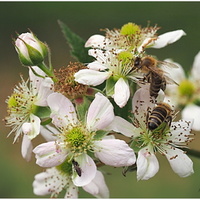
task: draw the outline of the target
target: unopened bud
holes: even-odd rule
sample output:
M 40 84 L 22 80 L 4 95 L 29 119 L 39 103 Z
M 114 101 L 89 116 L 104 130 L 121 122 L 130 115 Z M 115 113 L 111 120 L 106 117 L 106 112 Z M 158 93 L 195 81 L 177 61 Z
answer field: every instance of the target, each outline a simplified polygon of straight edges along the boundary
M 43 62 L 45 57 L 47 54 L 48 50 L 47 45 L 46 45 L 43 43 L 32 33 L 27 32 L 20 35 L 18 37 L 15 42 L 15 47 L 18 53 L 20 61 L 21 61 L 23 65 L 30 66 L 38 65 L 39 64 Z

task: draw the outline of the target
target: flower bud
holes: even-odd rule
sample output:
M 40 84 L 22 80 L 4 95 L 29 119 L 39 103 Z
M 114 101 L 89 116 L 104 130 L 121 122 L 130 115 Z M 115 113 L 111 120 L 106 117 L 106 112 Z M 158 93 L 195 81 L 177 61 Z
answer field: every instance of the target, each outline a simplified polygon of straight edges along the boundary
M 33 66 L 42 63 L 48 51 L 47 46 L 43 43 L 32 33 L 27 32 L 20 35 L 18 37 L 15 42 L 15 47 L 18 53 L 20 61 L 21 61 L 23 65 L 29 66 Z

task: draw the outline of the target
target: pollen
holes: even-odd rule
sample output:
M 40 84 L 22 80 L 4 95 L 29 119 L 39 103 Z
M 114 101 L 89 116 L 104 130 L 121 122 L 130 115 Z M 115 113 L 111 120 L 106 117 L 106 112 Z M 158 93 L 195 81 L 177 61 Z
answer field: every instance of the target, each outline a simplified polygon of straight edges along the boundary
M 133 54 L 131 52 L 127 51 L 122 51 L 124 52 L 120 52 L 117 56 L 117 59 L 120 61 L 124 64 L 129 64 L 133 59 Z
M 193 83 L 192 82 L 188 80 L 186 80 L 182 81 L 179 85 L 179 88 L 178 89 L 181 96 L 192 97 L 192 95 L 193 95 L 195 91 L 195 87 Z
M 58 70 L 55 70 L 55 75 L 58 80 L 55 84 L 55 91 L 59 92 L 66 96 L 66 97 L 70 99 L 74 99 L 82 96 L 87 93 L 88 86 L 86 85 L 81 84 L 75 81 L 74 74 L 80 70 L 82 69 L 86 69 L 87 67 L 80 63 L 76 62 L 70 62 L 70 63 L 67 67 L 63 67 Z
M 120 31 L 120 34 L 123 35 L 133 35 L 138 34 L 139 31 L 140 33 L 140 27 L 137 25 L 133 23 L 128 23 L 124 25 L 123 25 Z
M 85 126 L 80 125 L 76 125 L 78 126 L 72 127 L 73 128 L 67 130 L 63 132 L 64 136 L 64 141 L 68 146 L 71 150 L 72 154 L 73 152 L 75 156 L 77 156 L 82 153 L 88 151 L 86 150 L 90 150 L 91 142 L 91 141 L 93 137 L 93 133 L 88 131 Z

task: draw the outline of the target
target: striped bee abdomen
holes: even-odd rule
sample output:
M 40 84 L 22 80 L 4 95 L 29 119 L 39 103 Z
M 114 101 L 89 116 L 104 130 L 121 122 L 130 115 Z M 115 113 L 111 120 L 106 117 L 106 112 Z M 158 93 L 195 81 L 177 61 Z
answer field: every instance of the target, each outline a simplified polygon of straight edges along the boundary
M 148 119 L 147 125 L 149 130 L 153 130 L 160 126 L 166 119 L 168 114 L 167 110 L 163 107 L 160 105 L 159 105 L 155 107 L 152 112 Z

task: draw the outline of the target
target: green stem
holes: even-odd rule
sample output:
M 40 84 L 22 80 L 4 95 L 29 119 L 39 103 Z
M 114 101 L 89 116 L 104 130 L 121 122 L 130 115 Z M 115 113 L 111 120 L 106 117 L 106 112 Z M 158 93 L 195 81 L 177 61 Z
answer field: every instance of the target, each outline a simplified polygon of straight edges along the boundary
M 53 70 L 51 70 L 43 63 L 41 63 L 37 65 L 44 73 L 47 73 L 45 74 L 52 78 L 55 83 L 57 80 L 53 72 Z

